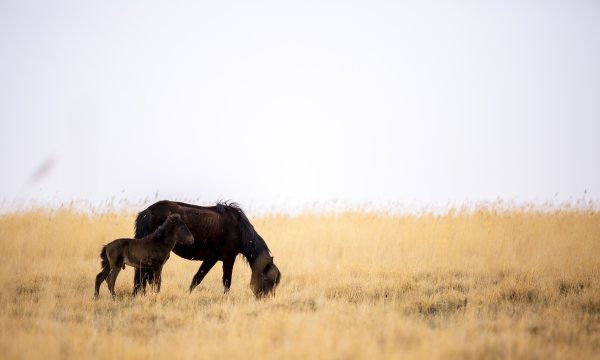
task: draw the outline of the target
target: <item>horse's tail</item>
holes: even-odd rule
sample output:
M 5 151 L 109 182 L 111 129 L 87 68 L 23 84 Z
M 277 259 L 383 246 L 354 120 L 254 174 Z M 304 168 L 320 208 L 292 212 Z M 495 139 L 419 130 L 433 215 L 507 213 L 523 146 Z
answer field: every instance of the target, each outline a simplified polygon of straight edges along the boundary
M 135 238 L 138 239 L 142 238 L 152 233 L 151 224 L 152 213 L 147 209 L 137 214 L 135 222 Z
M 100 254 L 101 262 L 101 268 L 104 269 L 109 266 L 109 262 L 108 257 L 106 251 L 106 246 L 107 245 L 103 246 Z
M 152 214 L 149 209 L 145 209 L 138 214 L 135 221 L 135 238 L 140 239 L 151 234 L 153 232 L 152 225 Z M 134 287 L 133 294 L 135 295 L 141 289 L 145 289 L 145 285 L 148 280 L 152 284 L 154 281 L 154 273 L 152 269 L 142 268 L 136 268 L 134 272 Z

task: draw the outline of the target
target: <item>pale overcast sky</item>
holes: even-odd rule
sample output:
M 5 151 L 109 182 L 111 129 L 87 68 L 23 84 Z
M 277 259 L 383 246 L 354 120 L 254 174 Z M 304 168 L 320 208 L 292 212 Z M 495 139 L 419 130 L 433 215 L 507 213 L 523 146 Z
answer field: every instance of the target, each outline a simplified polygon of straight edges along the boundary
M 233 199 L 251 207 L 292 207 L 316 201 L 370 202 L 374 203 L 401 202 L 420 206 L 501 199 L 521 202 L 576 199 L 584 195 L 595 200 L 600 197 L 600 7 L 599 1 L 497 1 L 244 1 L 134 2 L 112 1 L 0 1 L 0 196 L 6 204 L 51 203 L 79 199 L 97 204 L 109 199 L 175 198 L 207 203 L 219 199 Z

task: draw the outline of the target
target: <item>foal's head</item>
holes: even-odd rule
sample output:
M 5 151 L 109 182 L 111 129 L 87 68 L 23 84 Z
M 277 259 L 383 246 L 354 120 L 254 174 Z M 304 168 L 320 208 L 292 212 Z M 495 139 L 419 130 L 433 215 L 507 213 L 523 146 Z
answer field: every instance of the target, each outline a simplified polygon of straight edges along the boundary
M 194 237 L 193 236 L 184 222 L 180 215 L 175 212 L 168 217 L 167 221 L 171 222 L 171 234 L 178 243 L 185 245 L 193 245 L 194 241 Z

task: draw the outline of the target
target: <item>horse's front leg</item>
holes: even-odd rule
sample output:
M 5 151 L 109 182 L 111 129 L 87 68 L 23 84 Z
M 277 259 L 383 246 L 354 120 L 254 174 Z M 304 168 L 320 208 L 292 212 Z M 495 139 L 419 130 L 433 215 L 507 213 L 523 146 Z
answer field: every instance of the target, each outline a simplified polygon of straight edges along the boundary
M 227 293 L 229 291 L 231 284 L 232 273 L 235 260 L 235 256 L 231 257 L 225 257 L 223 260 L 223 279 L 224 293 Z
M 198 271 L 193 278 L 189 289 L 190 293 L 197 285 L 199 285 L 208 272 L 209 272 L 216 263 L 218 261 L 215 259 L 204 260 L 200 267 Z

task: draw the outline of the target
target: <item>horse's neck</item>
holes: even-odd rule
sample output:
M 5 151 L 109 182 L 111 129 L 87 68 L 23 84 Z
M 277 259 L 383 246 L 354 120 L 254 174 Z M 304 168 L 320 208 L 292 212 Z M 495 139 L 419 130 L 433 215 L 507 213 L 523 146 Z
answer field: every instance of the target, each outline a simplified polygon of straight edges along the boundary
M 252 256 L 247 256 L 245 255 L 251 268 L 253 272 L 256 270 L 262 270 L 266 264 L 270 259 L 269 253 L 267 251 L 263 251 L 263 252 L 256 254 L 252 254 Z

